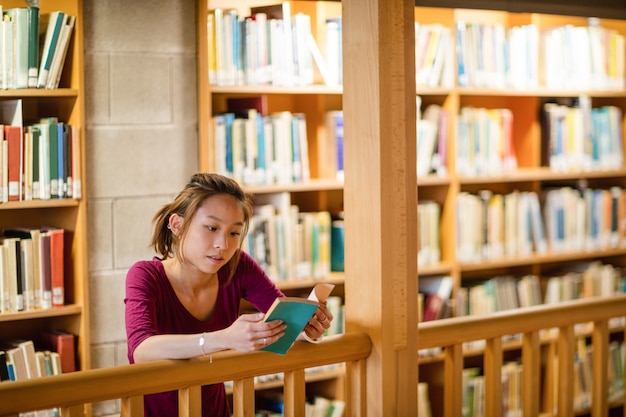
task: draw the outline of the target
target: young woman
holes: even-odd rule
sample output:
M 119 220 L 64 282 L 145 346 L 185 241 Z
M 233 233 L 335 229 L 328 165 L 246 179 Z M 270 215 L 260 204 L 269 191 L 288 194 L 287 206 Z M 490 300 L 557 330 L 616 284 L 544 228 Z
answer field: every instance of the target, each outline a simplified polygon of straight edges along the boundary
M 240 248 L 247 232 L 253 209 L 251 199 L 234 180 L 215 174 L 200 173 L 193 175 L 190 181 L 172 202 L 161 208 L 153 218 L 154 230 L 152 245 L 160 257 L 135 263 L 128 271 L 126 282 L 125 312 L 129 362 L 136 363 L 165 359 L 181 359 L 210 354 L 221 350 L 232 349 L 242 352 L 252 352 L 276 341 L 284 334 L 284 324 L 279 321 L 261 323 L 263 313 L 239 315 L 240 300 L 245 299 L 262 312 L 266 312 L 276 297 L 284 296 L 254 260 Z M 230 416 L 224 385 L 216 384 L 202 387 L 203 416 Z M 145 416 L 178 416 L 177 392 L 168 392 L 145 396 Z M 310 339 L 320 339 L 334 318 L 323 301 L 303 332 Z

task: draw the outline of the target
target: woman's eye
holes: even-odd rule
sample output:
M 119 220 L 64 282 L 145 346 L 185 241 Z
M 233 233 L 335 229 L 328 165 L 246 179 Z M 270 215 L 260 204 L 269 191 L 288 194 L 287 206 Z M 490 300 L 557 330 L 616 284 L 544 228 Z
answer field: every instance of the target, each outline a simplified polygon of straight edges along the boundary
M 215 231 L 218 229 L 215 227 L 211 226 L 207 226 L 207 230 L 211 231 Z
M 231 233 L 232 236 L 237 236 L 241 235 L 241 232 L 237 231 L 234 231 L 232 232 Z

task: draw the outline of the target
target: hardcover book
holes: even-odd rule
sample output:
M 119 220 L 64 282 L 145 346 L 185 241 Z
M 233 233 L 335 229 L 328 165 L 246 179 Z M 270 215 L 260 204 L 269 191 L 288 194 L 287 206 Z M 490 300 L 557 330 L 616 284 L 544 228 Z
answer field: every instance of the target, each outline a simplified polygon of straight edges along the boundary
M 265 322 L 280 320 L 287 325 L 284 335 L 275 342 L 260 349 L 261 350 L 285 355 L 318 308 L 318 303 L 315 301 L 298 297 L 277 297 L 274 302 L 266 314 L 263 320 Z
M 259 350 L 261 350 L 285 355 L 313 315 L 319 306 L 318 301 L 325 301 L 333 289 L 335 285 L 324 283 L 318 283 L 313 289 L 307 299 L 298 297 L 277 297 L 263 319 L 264 322 L 276 320 L 280 320 L 287 325 L 284 336 L 283 336 L 275 342 Z

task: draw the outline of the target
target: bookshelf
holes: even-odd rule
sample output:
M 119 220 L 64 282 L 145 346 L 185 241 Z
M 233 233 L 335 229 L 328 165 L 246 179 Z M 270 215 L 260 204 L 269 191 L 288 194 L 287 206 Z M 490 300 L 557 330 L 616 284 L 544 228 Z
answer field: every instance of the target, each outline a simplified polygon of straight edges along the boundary
M 458 310 L 464 305 L 461 294 L 494 277 L 512 277 L 517 283 L 523 276 L 539 276 L 542 302 L 547 290 L 548 277 L 574 272 L 582 273 L 578 265 L 598 261 L 614 267 L 617 281 L 621 281 L 626 249 L 621 237 L 614 243 L 598 243 L 586 235 L 582 244 L 559 249 L 558 244 L 549 240 L 546 251 L 541 251 L 533 240 L 529 250 L 510 253 L 487 246 L 492 252 L 481 252 L 483 240 L 474 241 L 477 252 L 466 254 L 461 243 L 463 232 L 470 228 L 471 200 L 458 205 L 459 197 L 468 194 L 477 196 L 485 190 L 504 196 L 517 191 L 538 194 L 542 220 L 547 228 L 547 190 L 565 187 L 583 195 L 586 190 L 608 190 L 612 187 L 624 188 L 626 172 L 623 162 L 616 166 L 604 165 L 583 168 L 572 165 L 565 168 L 551 168 L 545 155 L 547 138 L 543 112 L 545 103 L 558 99 L 568 102 L 581 97 L 588 98 L 593 109 L 605 106 L 614 106 L 620 111 L 616 125 L 623 133 L 626 96 L 623 86 L 624 74 L 622 65 L 617 85 L 593 83 L 582 79 L 574 86 L 568 84 L 547 86 L 548 76 L 541 71 L 545 59 L 539 46 L 535 81 L 520 81 L 517 87 L 502 81 L 499 87 L 488 84 L 498 77 L 492 73 L 490 80 L 478 77 L 464 87 L 458 77 L 459 56 L 455 54 L 452 62 L 454 79 L 449 85 L 430 88 L 418 86 L 417 93 L 421 99 L 421 111 L 433 104 L 440 106 L 449 114 L 447 175 L 432 174 L 418 178 L 418 202 L 434 201 L 442 208 L 439 229 L 441 258 L 438 262 L 418 267 L 418 278 L 427 281 L 433 277 L 448 276 L 452 278 L 452 315 L 469 314 Z M 510 171 L 470 174 L 462 172 L 463 167 L 456 156 L 461 149 L 463 137 L 459 123 L 464 108 L 509 109 L 513 116 L 512 142 L 517 160 L 517 167 Z M 565 26 L 576 27 L 597 26 L 615 31 L 622 36 L 626 34 L 626 21 L 614 19 L 588 19 L 584 17 L 467 9 L 415 7 L 415 20 L 422 25 L 442 25 L 458 36 L 456 31 L 461 23 L 481 24 L 483 28 L 501 25 L 505 30 L 531 24 L 537 28 L 538 44 L 542 45 L 542 35 L 548 28 Z M 420 357 L 420 380 L 432 384 L 430 391 L 434 415 L 441 413 L 442 357 Z M 557 356 L 552 338 L 542 342 L 542 362 L 549 370 L 552 362 Z M 475 351 L 466 351 L 464 360 L 467 368 L 481 366 L 482 349 L 478 349 L 478 359 Z M 519 352 L 514 343 L 508 345 L 504 359 L 514 359 Z M 545 390 L 541 411 L 548 413 L 550 399 L 554 394 Z M 623 161 L 623 136 L 617 136 L 622 144 L 616 152 Z M 619 339 L 623 328 L 617 326 L 612 337 Z M 540 378 L 550 386 L 549 371 Z M 612 401 L 612 407 L 624 407 L 622 401 Z M 614 285 L 610 291 L 623 292 L 623 287 Z M 625 53 L 622 44 L 618 55 Z M 624 214 L 616 213 L 622 220 Z
M 459 289 L 497 275 L 527 275 L 548 276 L 564 266 L 582 261 L 600 260 L 620 268 L 624 266 L 626 250 L 623 245 L 557 252 L 551 251 L 468 261 L 461 261 L 457 253 L 458 218 L 463 211 L 455 206 L 457 197 L 463 193 L 477 194 L 486 189 L 503 195 L 518 190 L 540 194 L 548 187 L 566 186 L 605 189 L 615 186 L 625 187 L 626 171 L 623 166 L 609 169 L 573 170 L 562 172 L 549 169 L 542 159 L 542 130 L 541 111 L 545 102 L 557 98 L 573 99 L 583 96 L 591 97 L 592 107 L 612 105 L 626 112 L 626 95 L 623 88 L 571 87 L 548 88 L 538 79 L 536 85 L 519 87 L 481 85 L 459 86 L 456 75 L 456 57 L 452 54 L 452 83 L 428 87 L 418 85 L 416 93 L 421 99 L 421 110 L 434 103 L 448 112 L 448 155 L 454 155 L 459 145 L 456 125 L 462 108 L 509 109 L 514 118 L 512 137 L 517 163 L 516 169 L 489 175 L 457 174 L 457 160 L 450 156 L 445 165 L 447 174 L 419 176 L 417 180 L 418 202 L 433 201 L 441 205 L 440 236 L 440 262 L 418 266 L 418 277 L 450 276 L 453 280 L 452 300 L 456 300 Z M 278 109 L 289 108 L 307 112 L 307 122 L 310 111 L 320 113 L 341 108 L 342 90 L 317 85 L 294 88 L 236 87 L 210 86 L 207 82 L 208 58 L 199 59 L 200 166 L 204 169 L 214 168 L 209 157 L 213 139 L 209 133 L 209 116 L 225 109 L 225 101 L 229 96 L 266 94 Z M 484 24 L 501 24 L 505 28 L 533 24 L 540 29 L 563 25 L 586 26 L 590 23 L 586 17 L 421 6 L 414 9 L 416 23 L 446 26 L 453 35 L 457 24 L 462 21 Z M 335 185 L 310 193 L 310 185 L 295 184 L 290 186 L 250 187 L 255 194 L 288 192 L 294 200 L 305 199 L 315 207 L 328 206 L 328 196 L 338 189 Z M 601 26 L 626 35 L 626 24 L 621 20 L 601 18 L 597 23 Z M 441 370 L 441 359 L 421 359 L 420 375 L 435 375 L 432 369 Z M 201 19 L 207 8 L 201 1 L 199 51 L 206 51 L 206 22 Z M 319 126 L 308 137 L 323 138 L 322 123 L 307 125 L 309 130 Z M 373 178 L 359 166 L 359 173 L 371 179 L 375 189 L 381 178 Z M 320 159 L 313 142 L 311 160 L 318 163 Z M 377 247 L 359 243 L 358 248 L 377 252 Z M 307 2 L 310 8 L 324 7 L 325 2 Z M 357 129 L 364 137 L 366 152 L 368 131 Z M 209 1 L 209 8 L 228 6 Z M 367 76 L 362 74 L 359 79 L 361 88 Z M 433 376 L 433 382 L 440 382 L 440 376 Z M 370 16 L 366 12 L 357 16 L 365 18 Z M 366 272 L 356 268 L 354 273 Z M 623 129 L 623 118 L 618 124 Z M 359 105 L 360 111 L 368 106 Z M 303 196 L 305 189 L 309 196 Z
M 265 85 L 253 85 L 248 82 L 234 83 L 228 86 L 221 82 L 209 82 L 212 58 L 209 54 L 209 31 L 215 21 L 208 17 L 214 9 L 233 10 L 241 17 L 249 16 L 254 7 L 282 4 L 278 2 L 247 0 L 234 7 L 231 2 L 216 0 L 203 0 L 198 2 L 198 76 L 199 170 L 211 172 L 220 170 L 215 160 L 216 138 L 213 128 L 213 116 L 229 111 L 229 99 L 254 98 L 263 100 L 266 116 L 282 112 L 305 115 L 306 121 L 306 134 L 308 146 L 309 179 L 304 181 L 271 182 L 261 185 L 239 180 L 247 191 L 255 196 L 255 205 L 273 204 L 277 207 L 297 206 L 300 213 L 329 211 L 334 216 L 343 210 L 343 182 L 338 179 L 334 170 L 328 168 L 328 138 L 325 127 L 325 112 L 342 110 L 342 90 L 340 86 L 322 84 L 319 70 L 314 67 L 314 82 L 295 85 L 282 85 L 278 82 Z M 325 19 L 341 16 L 341 3 L 327 2 L 289 1 L 291 17 L 299 13 L 305 14 L 310 17 L 310 30 L 319 46 L 325 41 Z M 343 272 L 331 272 L 315 277 L 310 274 L 295 274 L 292 268 L 289 273 L 278 281 L 279 288 L 288 296 L 307 296 L 316 282 L 328 282 L 336 285 L 332 295 L 344 297 Z M 336 370 L 307 373 L 307 395 L 320 395 L 335 399 L 345 399 L 343 378 L 344 371 Z M 282 381 L 274 379 L 269 381 L 257 381 L 254 385 L 260 394 L 282 387 Z
M 60 1 L 40 0 L 39 5 L 41 15 L 59 10 L 77 17 L 73 30 L 58 89 L 26 89 L 0 90 L 0 101 L 5 100 L 21 99 L 23 104 L 23 117 L 25 121 L 53 116 L 65 123 L 77 127 L 80 140 L 80 166 L 81 198 L 65 198 L 45 200 L 25 200 L 0 203 L 0 228 L 21 226 L 35 228 L 50 226 L 65 229 L 64 244 L 64 306 L 52 308 L 0 313 L 0 333 L 3 338 L 32 339 L 36 345 L 40 342 L 40 335 L 44 330 L 60 329 L 77 335 L 77 369 L 90 369 L 90 348 L 87 245 L 87 213 L 85 171 L 85 117 L 82 0 L 64 0 Z M 10 0 L 2 2 L 3 9 L 27 6 L 25 1 Z

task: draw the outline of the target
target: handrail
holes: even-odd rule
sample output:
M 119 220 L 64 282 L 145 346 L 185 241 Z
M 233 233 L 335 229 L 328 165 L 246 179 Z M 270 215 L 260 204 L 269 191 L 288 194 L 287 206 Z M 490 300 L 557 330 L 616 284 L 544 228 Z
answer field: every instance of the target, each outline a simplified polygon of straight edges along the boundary
M 136 406 L 136 397 L 151 393 L 173 390 L 179 390 L 179 394 L 189 388 L 198 390 L 201 385 L 233 380 L 235 384 L 234 394 L 235 416 L 253 415 L 254 409 L 250 410 L 250 401 L 254 401 L 254 376 L 285 372 L 285 415 L 303 415 L 305 403 L 291 404 L 287 410 L 287 393 L 304 393 L 304 368 L 347 362 L 348 374 L 356 375 L 348 384 L 355 384 L 347 390 L 348 401 L 356 401 L 351 405 L 359 407 L 359 402 L 365 400 L 365 395 L 360 399 L 351 399 L 350 395 L 359 395 L 364 392 L 365 376 L 358 372 L 365 368 L 360 362 L 368 358 L 371 348 L 371 341 L 365 333 L 350 333 L 328 337 L 314 345 L 304 342 L 296 342 L 289 352 L 283 356 L 265 352 L 242 353 L 227 351 L 213 354 L 211 358 L 203 357 L 184 360 L 165 360 L 148 363 L 95 369 L 27 380 L 0 383 L 0 416 L 16 415 L 20 412 L 47 409 L 55 407 L 75 411 L 86 404 L 113 399 L 132 400 L 128 403 Z M 197 410 L 200 402 L 199 395 L 189 395 L 190 403 L 188 410 Z M 238 404 L 246 405 L 246 410 L 240 409 Z M 127 415 L 131 415 L 131 410 L 126 410 Z M 245 387 L 243 392 L 238 387 Z
M 554 370 L 558 378 L 551 378 L 546 385 L 551 386 L 553 380 L 560 384 L 557 390 L 550 390 L 558 398 L 548 398 L 543 402 L 550 409 L 544 413 L 551 415 L 573 416 L 574 386 L 573 369 L 575 358 L 576 324 L 593 323 L 590 336 L 594 347 L 592 355 L 593 381 L 591 416 L 604 417 L 608 412 L 608 371 L 609 321 L 613 318 L 626 316 L 626 293 L 609 297 L 597 297 L 503 311 L 487 315 L 469 316 L 420 323 L 418 327 L 418 344 L 420 349 L 443 347 L 444 379 L 444 417 L 461 416 L 462 401 L 463 345 L 467 342 L 485 340 L 483 369 L 485 380 L 485 416 L 501 416 L 502 396 L 501 371 L 503 360 L 502 336 L 522 334 L 521 353 L 523 370 L 522 403 L 524 416 L 536 416 L 540 414 L 540 340 L 543 331 L 557 328 L 559 333 L 554 337 L 554 357 L 558 357 L 560 366 Z

